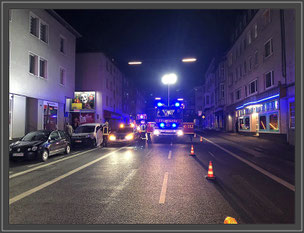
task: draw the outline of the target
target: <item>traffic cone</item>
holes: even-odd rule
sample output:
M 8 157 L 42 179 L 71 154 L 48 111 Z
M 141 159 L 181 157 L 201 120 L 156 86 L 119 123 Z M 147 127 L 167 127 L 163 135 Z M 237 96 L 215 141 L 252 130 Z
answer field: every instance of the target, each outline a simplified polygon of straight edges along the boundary
M 212 163 L 210 160 L 209 162 L 208 175 L 205 176 L 206 179 L 209 179 L 214 180 L 215 178 L 214 173 L 213 175 L 213 170 Z
M 224 224 L 238 224 L 235 218 L 234 218 L 227 216 L 224 221 Z
M 200 142 L 203 142 L 203 137 L 200 137 Z
M 195 155 L 194 150 L 194 148 L 192 144 L 191 147 L 190 155 L 194 156 Z

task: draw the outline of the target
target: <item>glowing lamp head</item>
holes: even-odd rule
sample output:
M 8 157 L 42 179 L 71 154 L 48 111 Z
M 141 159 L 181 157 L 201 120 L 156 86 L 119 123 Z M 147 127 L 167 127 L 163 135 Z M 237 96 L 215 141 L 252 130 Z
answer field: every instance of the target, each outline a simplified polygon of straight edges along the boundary
M 132 122 L 130 125 L 133 129 L 135 126 Z
M 143 115 L 140 115 L 140 119 L 143 119 Z
M 162 123 L 160 123 L 160 127 L 163 128 L 165 127 L 165 125 L 162 121 Z
M 178 102 L 176 102 L 175 105 L 175 107 L 180 107 L 180 103 Z
M 124 124 L 120 124 L 119 126 L 120 128 L 124 128 Z
M 158 107 L 161 107 L 163 105 L 161 104 L 163 103 L 159 102 L 157 104 Z
M 176 74 L 172 73 L 171 74 L 167 74 L 162 77 L 162 80 L 163 84 L 168 85 L 176 83 L 177 79 L 177 78 Z
M 176 123 L 173 123 L 172 126 L 174 128 L 177 126 Z

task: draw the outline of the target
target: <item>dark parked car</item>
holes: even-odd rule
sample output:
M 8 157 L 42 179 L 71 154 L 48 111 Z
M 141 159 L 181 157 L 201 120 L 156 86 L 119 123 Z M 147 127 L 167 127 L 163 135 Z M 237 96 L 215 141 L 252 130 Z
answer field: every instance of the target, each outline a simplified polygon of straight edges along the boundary
M 70 151 L 70 139 L 64 131 L 58 130 L 53 131 L 43 130 L 37 131 L 31 132 L 27 134 L 17 142 L 10 144 L 9 149 L 9 153 L 10 159 L 20 158 L 33 159 L 39 158 L 43 161 L 47 160 L 49 156 L 63 152 L 69 155 Z

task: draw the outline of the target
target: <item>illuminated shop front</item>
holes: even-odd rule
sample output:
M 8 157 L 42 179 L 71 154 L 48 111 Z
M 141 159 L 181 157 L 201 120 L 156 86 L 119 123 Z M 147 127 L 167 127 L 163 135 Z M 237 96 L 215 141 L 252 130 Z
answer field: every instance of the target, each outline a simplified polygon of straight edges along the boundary
M 244 132 L 255 132 L 276 133 L 280 133 L 279 122 L 280 118 L 279 109 L 279 94 L 272 96 L 255 101 L 249 102 L 243 105 L 236 108 L 236 117 L 238 120 L 238 127 L 239 131 Z

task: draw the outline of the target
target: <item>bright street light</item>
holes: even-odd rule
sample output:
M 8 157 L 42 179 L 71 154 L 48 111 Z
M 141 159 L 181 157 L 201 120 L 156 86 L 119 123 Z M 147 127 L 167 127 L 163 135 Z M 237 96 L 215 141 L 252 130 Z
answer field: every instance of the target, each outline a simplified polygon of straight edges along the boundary
M 167 74 L 162 77 L 162 80 L 163 84 L 168 85 L 176 83 L 177 79 L 177 78 L 176 74 L 172 73 L 171 74 Z
M 140 61 L 131 61 L 127 63 L 130 65 L 139 65 L 143 63 Z
M 182 59 L 182 62 L 194 62 L 198 59 L 194 58 L 186 58 Z
M 168 85 L 168 108 L 170 103 L 169 100 L 169 88 L 170 84 L 175 84 L 177 80 L 177 75 L 173 73 L 169 74 L 167 74 L 162 77 L 162 80 L 163 84 Z

